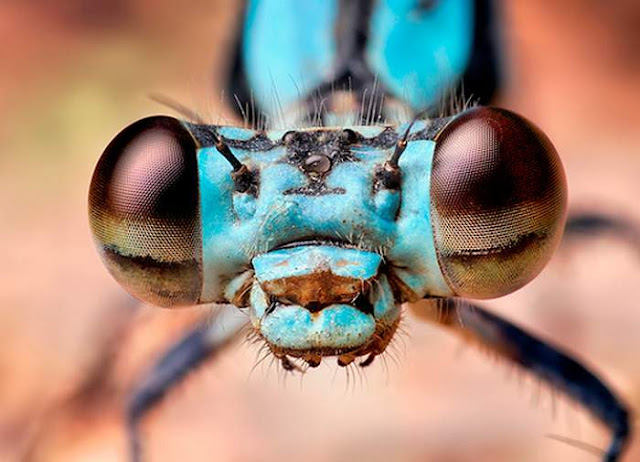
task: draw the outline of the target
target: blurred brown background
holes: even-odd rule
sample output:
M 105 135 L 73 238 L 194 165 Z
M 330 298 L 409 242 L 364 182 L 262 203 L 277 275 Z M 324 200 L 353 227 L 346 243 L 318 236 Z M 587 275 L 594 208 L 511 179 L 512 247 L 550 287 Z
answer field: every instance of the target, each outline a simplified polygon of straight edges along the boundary
M 138 306 L 110 279 L 92 246 L 86 216 L 86 194 L 94 163 L 112 136 L 129 123 L 144 116 L 167 111 L 145 96 L 156 91 L 185 103 L 218 124 L 235 121 L 223 98 L 220 79 L 227 67 L 240 5 L 232 0 L 153 1 L 5 0 L 0 7 L 0 208 L 3 263 L 0 270 L 0 460 L 124 461 L 124 434 L 120 417 L 123 396 L 140 370 L 188 326 L 209 315 L 202 310 L 166 311 Z M 409 318 L 395 357 L 347 380 L 342 371 L 329 364 L 300 378 L 286 378 L 266 361 L 251 374 L 257 349 L 244 345 L 233 346 L 220 360 L 193 374 L 144 423 L 149 461 L 201 460 L 420 461 L 596 461 L 596 456 L 545 437 L 552 433 L 603 447 L 609 435 L 578 408 L 502 362 L 493 361 L 439 330 Z M 521 1 L 501 2 L 507 84 L 498 102 L 534 120 L 554 141 L 567 167 L 572 208 L 608 211 L 640 224 L 640 7 L 638 2 L 568 0 L 556 2 Z M 540 277 L 520 292 L 488 304 L 496 311 L 576 353 L 604 376 L 634 409 L 640 406 L 640 251 L 619 240 L 604 237 L 566 245 Z M 640 444 L 634 441 L 625 460 L 640 460 Z

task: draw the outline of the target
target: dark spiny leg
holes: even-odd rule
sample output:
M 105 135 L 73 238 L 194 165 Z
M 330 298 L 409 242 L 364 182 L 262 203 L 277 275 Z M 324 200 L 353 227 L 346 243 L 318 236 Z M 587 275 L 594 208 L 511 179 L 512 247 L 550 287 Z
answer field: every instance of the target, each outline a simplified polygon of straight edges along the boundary
M 429 304 L 422 304 L 416 307 L 420 314 L 435 322 L 451 329 L 469 342 L 479 344 L 518 364 L 581 404 L 612 431 L 612 441 L 603 458 L 604 462 L 616 462 L 630 438 L 629 414 L 625 406 L 603 381 L 585 367 L 566 354 L 534 337 L 518 327 L 479 307 L 459 299 L 438 299 Z
M 133 462 L 139 462 L 141 458 L 141 445 L 139 427 L 142 419 L 161 399 L 174 386 L 184 378 L 187 373 L 215 354 L 238 334 L 247 322 L 247 318 L 234 307 L 228 306 L 223 308 L 211 325 L 199 327 L 191 331 L 169 349 L 144 377 L 134 389 L 126 410 L 127 428 L 130 440 L 130 457 Z
M 372 353 L 366 359 L 359 363 L 359 366 L 364 368 L 370 366 L 373 362 L 376 356 L 376 355 Z
M 633 223 L 617 216 L 606 215 L 596 212 L 584 212 L 569 215 L 565 228 L 564 240 L 570 240 L 581 237 L 596 237 L 610 235 L 619 238 L 640 250 L 640 228 Z

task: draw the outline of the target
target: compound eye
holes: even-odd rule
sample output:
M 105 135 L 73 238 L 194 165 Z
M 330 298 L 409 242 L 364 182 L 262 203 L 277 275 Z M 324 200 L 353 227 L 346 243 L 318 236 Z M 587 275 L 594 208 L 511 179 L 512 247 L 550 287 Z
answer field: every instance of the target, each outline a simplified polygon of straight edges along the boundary
M 560 240 L 564 224 L 566 207 L 566 185 L 562 165 L 555 149 L 549 139 L 532 123 L 510 111 L 494 108 L 476 108 L 459 115 L 437 135 L 431 178 L 431 209 L 436 249 L 441 270 L 455 295 L 478 299 L 498 297 L 517 290 L 536 276 L 551 257 Z
M 148 302 L 162 306 L 186 305 L 196 303 L 200 296 L 202 281 L 202 262 L 199 195 L 196 154 L 197 146 L 189 131 L 177 120 L 169 117 L 157 116 L 140 120 L 127 127 L 114 138 L 104 151 L 95 169 L 89 192 L 89 214 L 92 231 L 106 266 L 117 281 L 134 296 Z

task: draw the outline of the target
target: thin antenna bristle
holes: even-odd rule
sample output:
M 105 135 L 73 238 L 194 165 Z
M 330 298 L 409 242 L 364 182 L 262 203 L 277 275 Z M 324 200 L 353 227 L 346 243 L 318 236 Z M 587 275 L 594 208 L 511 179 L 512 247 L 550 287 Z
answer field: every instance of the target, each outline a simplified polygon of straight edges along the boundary
M 406 148 L 409 135 L 410 131 L 415 123 L 422 117 L 426 115 L 428 111 L 428 108 L 417 113 L 416 114 L 411 122 L 407 127 L 402 137 L 396 145 L 393 156 L 391 158 L 388 162 L 390 166 L 397 168 L 400 157 Z
M 167 96 L 161 94 L 155 93 L 151 93 L 147 96 L 153 101 L 171 109 L 183 116 L 191 122 L 203 125 L 206 124 L 202 117 L 193 110 L 187 107 L 181 103 Z

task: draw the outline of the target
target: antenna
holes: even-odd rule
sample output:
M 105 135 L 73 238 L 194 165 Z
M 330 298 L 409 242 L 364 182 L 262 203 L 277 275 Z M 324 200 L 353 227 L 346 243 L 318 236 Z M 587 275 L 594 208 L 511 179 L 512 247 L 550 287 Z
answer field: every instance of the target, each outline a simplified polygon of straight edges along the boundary
M 385 162 L 381 167 L 378 167 L 377 176 L 380 185 L 386 189 L 400 189 L 401 173 L 398 163 L 401 156 L 405 150 L 408 144 L 409 133 L 416 121 L 426 114 L 428 110 L 422 110 L 416 114 L 411 122 L 406 129 L 402 136 L 397 142 L 394 152 L 390 159 Z
M 427 114 L 428 110 L 426 109 L 421 111 L 416 114 L 411 122 L 408 126 L 403 135 L 398 141 L 395 148 L 394 152 L 391 158 L 386 162 L 385 167 L 393 169 L 397 169 L 399 160 L 400 157 L 405 150 L 407 146 L 408 142 L 408 138 L 410 131 L 415 123 L 422 117 Z

